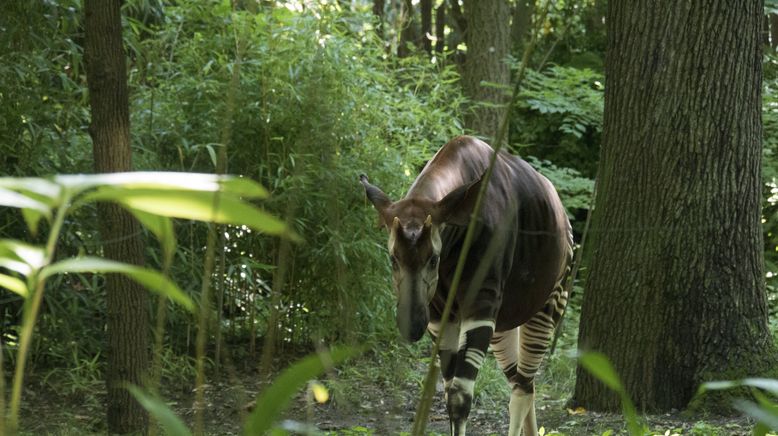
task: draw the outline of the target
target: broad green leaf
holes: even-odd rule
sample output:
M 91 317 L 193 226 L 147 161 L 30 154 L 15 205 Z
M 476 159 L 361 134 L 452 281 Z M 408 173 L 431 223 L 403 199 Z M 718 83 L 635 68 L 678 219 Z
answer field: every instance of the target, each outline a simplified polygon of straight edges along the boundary
M 9 290 L 16 293 L 25 298 L 27 297 L 29 292 L 25 283 L 21 280 L 15 277 L 3 274 L 0 274 L 0 286 Z
M 358 354 L 359 350 L 352 348 L 338 348 L 333 350 L 327 355 L 312 354 L 304 358 L 285 370 L 258 398 L 255 408 L 249 416 L 243 431 L 244 435 L 261 435 L 270 430 L 275 421 L 280 418 L 280 414 L 287 408 L 293 397 L 307 382 L 323 373 L 328 367 L 325 363 L 336 365 Z
M 114 201 L 129 209 L 169 217 L 236 225 L 246 225 L 258 231 L 273 235 L 282 235 L 295 239 L 299 239 L 293 232 L 289 231 L 285 223 L 265 212 L 231 195 L 223 193 L 218 194 L 218 203 L 215 211 L 214 207 L 216 194 L 211 192 L 191 192 L 176 190 L 135 189 L 131 190 L 108 188 L 101 188 L 85 197 L 92 201 Z
M 763 378 L 747 378 L 742 380 L 730 381 L 714 381 L 703 383 L 699 388 L 698 393 L 704 392 L 707 390 L 722 390 L 731 389 L 737 387 L 746 386 L 753 387 L 765 390 L 775 395 L 778 395 L 778 380 Z
M 21 210 L 22 215 L 24 220 L 27 225 L 30 232 L 33 236 L 37 235 L 38 227 L 40 220 L 44 215 L 38 211 L 33 209 L 28 209 L 26 208 Z
M 0 187 L 0 206 L 4 206 L 25 209 L 32 209 L 45 216 L 50 216 L 50 208 L 45 204 L 21 193 Z
M 84 175 L 63 175 L 55 176 L 54 180 L 74 192 L 80 192 L 88 189 L 102 187 L 111 187 L 121 190 L 165 190 L 211 192 L 219 191 L 242 197 L 256 199 L 267 198 L 269 194 L 266 189 L 256 182 L 247 178 L 201 173 L 159 172 L 127 172 L 123 173 L 115 173 Z
M 187 436 L 192 434 L 182 420 L 171 410 L 169 406 L 159 399 L 134 385 L 128 385 L 127 388 L 131 394 L 138 402 L 141 406 L 149 412 L 162 427 L 167 435 L 176 436 Z
M 755 419 L 764 426 L 769 428 L 772 430 L 778 430 L 778 414 L 774 413 L 773 411 L 749 401 L 739 399 L 734 401 L 734 407 Z
M 172 220 L 167 217 L 148 213 L 135 209 L 130 209 L 130 211 L 141 224 L 154 234 L 161 244 L 164 258 L 166 263 L 171 261 L 176 249 L 176 239 Z
M 579 363 L 594 376 L 615 391 L 619 392 L 623 391 L 623 387 L 615 370 L 606 356 L 597 352 L 587 352 L 579 356 Z
M 762 410 L 773 416 L 778 421 L 778 404 L 769 398 L 763 393 L 757 389 L 752 389 L 752 392 Z M 770 429 L 770 425 L 760 420 L 754 430 L 754 436 L 763 436 L 767 434 Z M 778 426 L 772 426 L 773 429 L 778 430 Z
M 194 303 L 176 284 L 159 272 L 137 266 L 95 257 L 80 257 L 64 260 L 48 266 L 40 271 L 42 278 L 48 277 L 55 274 L 72 272 L 77 273 L 91 272 L 96 273 L 120 273 L 125 275 L 141 284 L 150 291 L 163 295 L 180 304 L 190 311 L 194 311 Z
M 624 388 L 615 370 L 612 366 L 609 360 L 604 354 L 596 352 L 585 352 L 579 356 L 579 362 L 585 369 L 611 389 L 619 394 L 622 406 L 623 413 L 626 419 L 629 433 L 633 436 L 641 436 L 647 433 L 648 429 L 638 418 L 636 410 L 628 394 Z
M 48 180 L 41 178 L 24 178 L 2 177 L 0 180 L 0 188 L 20 192 L 33 199 L 52 207 L 59 205 L 62 190 L 60 186 Z
M 0 242 L 0 265 L 14 271 L 27 276 L 33 271 L 42 267 L 45 262 L 45 255 L 43 249 L 20 241 L 8 239 L 2 239 Z

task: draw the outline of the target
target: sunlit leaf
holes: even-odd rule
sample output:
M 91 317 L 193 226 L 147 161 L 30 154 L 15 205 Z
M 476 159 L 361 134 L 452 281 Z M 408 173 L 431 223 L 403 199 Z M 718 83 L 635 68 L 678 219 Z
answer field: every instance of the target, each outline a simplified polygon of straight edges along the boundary
M 131 394 L 145 410 L 149 412 L 162 427 L 167 435 L 176 436 L 187 436 L 192 434 L 182 420 L 171 410 L 169 406 L 159 399 L 133 385 L 128 385 L 127 388 Z
M 4 206 L 25 209 L 32 209 L 45 216 L 50 216 L 50 209 L 47 205 L 28 196 L 22 194 L 18 192 L 3 188 L 0 188 L 0 206 Z
M 327 368 L 325 362 L 336 365 L 358 354 L 358 350 L 351 348 L 338 348 L 332 350 L 326 357 L 314 354 L 304 358 L 285 370 L 258 398 L 255 408 L 247 419 L 244 429 L 244 435 L 260 435 L 268 431 L 276 420 L 280 418 L 281 413 L 287 408 L 293 397 L 309 380 L 322 374 Z
M 130 209 L 163 216 L 234 225 L 245 225 L 255 230 L 273 235 L 283 235 L 294 239 L 298 239 L 287 227 L 283 222 L 263 211 L 233 196 L 222 193 L 218 195 L 218 203 L 215 203 L 215 193 L 209 192 L 192 192 L 172 190 L 135 189 L 131 190 L 108 188 L 101 188 L 88 195 L 89 201 L 114 201 Z
M 583 354 L 579 358 L 579 363 L 589 372 L 612 389 L 618 392 L 624 390 L 615 370 L 606 356 L 600 353 L 594 352 L 588 352 Z
M 16 293 L 25 298 L 27 297 L 29 292 L 25 283 L 21 280 L 15 277 L 9 276 L 4 274 L 0 274 L 0 286 L 9 290 Z
M 42 267 L 45 262 L 45 254 L 42 248 L 19 241 L 8 239 L 2 239 L 0 242 L 0 265 L 6 268 L 24 275 L 28 275 L 33 271 Z
M 744 386 L 754 387 L 765 390 L 775 395 L 778 395 L 778 380 L 763 378 L 745 378 L 745 379 L 733 381 L 714 381 L 703 383 L 699 388 L 698 393 L 704 392 L 707 390 L 724 390 Z
M 771 410 L 763 406 L 758 405 L 750 401 L 739 399 L 734 401 L 734 407 L 755 419 L 760 423 L 772 430 L 778 430 L 778 414 Z
M 163 295 L 180 304 L 190 311 L 194 311 L 194 303 L 176 284 L 159 272 L 137 266 L 95 257 L 81 257 L 64 260 L 53 264 L 41 270 L 42 277 L 46 277 L 60 273 L 84 273 L 88 272 L 99 273 L 120 273 L 125 275 L 141 284 L 150 291 Z
M 55 176 L 54 180 L 75 192 L 98 187 L 111 187 L 123 190 L 165 190 L 211 192 L 219 191 L 241 197 L 256 199 L 267 198 L 269 194 L 266 189 L 256 182 L 247 178 L 201 173 L 155 172 L 127 172 L 123 173 L 92 174 L 88 175 L 63 175 Z
M 6 189 L 23 193 L 25 195 L 50 207 L 58 206 L 62 190 L 60 186 L 48 180 L 40 178 L 24 178 L 2 177 L 0 180 L 0 188 Z

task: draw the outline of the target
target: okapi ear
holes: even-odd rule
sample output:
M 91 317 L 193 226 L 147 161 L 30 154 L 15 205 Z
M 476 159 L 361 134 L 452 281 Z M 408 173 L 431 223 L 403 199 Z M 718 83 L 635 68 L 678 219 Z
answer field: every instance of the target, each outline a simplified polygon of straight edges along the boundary
M 468 225 L 473 210 L 484 178 L 485 173 L 476 180 L 468 184 L 463 185 L 448 194 L 435 205 L 432 212 L 433 220 L 437 223 L 444 223 L 461 226 Z
M 359 177 L 360 181 L 364 187 L 367 196 L 379 213 L 379 224 L 386 227 L 388 224 L 385 219 L 384 215 L 387 209 L 392 203 L 386 194 L 379 188 L 369 183 L 369 179 L 366 175 L 362 174 Z

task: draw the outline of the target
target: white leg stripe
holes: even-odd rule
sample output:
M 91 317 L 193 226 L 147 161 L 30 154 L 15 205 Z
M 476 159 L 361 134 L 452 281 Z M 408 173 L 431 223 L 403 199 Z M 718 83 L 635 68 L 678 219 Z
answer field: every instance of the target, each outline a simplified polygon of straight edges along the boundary
M 465 356 L 465 361 L 477 369 L 479 369 L 483 363 L 485 357 L 485 353 L 480 350 L 472 348 L 474 349 L 468 349 Z
M 494 329 L 495 323 L 493 320 L 464 320 L 460 326 L 459 341 L 459 345 L 458 349 L 463 349 L 466 345 L 466 332 L 482 327 L 489 327 Z

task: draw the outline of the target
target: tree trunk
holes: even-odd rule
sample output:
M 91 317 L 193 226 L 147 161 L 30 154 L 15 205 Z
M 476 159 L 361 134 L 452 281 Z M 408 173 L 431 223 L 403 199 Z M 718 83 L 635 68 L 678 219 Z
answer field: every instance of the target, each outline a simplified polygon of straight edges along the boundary
M 115 172 L 132 170 L 129 129 L 129 111 L 125 54 L 122 43 L 120 10 L 121 0 L 85 0 L 85 60 L 92 118 L 89 130 L 93 143 L 96 172 Z M 107 327 L 108 342 L 107 391 L 107 412 L 108 428 L 111 433 L 147 433 L 148 419 L 146 412 L 131 396 L 123 383 L 143 385 L 148 369 L 148 347 L 147 336 L 149 329 L 147 294 L 141 286 L 122 275 L 109 274 L 106 281 Z M 144 264 L 143 249 L 139 226 L 129 213 L 114 204 L 101 204 L 98 208 L 101 234 L 104 241 L 104 254 L 106 258 L 139 265 Z
M 432 42 L 430 38 L 432 34 L 432 0 L 421 0 L 420 3 L 421 27 L 421 31 L 419 35 L 419 45 L 423 47 L 427 54 L 432 54 Z
M 414 8 L 411 0 L 403 0 L 401 8 L 401 26 L 400 39 L 398 47 L 398 57 L 405 57 L 409 56 L 412 50 L 410 45 L 417 41 L 416 35 L 417 35 L 416 25 L 414 17 Z
M 534 0 L 518 0 L 513 8 L 511 30 L 511 36 L 514 49 L 523 48 L 524 43 L 528 40 L 530 30 L 532 23 L 532 16 L 534 9 Z
M 770 46 L 774 51 L 778 46 L 778 14 L 770 14 L 769 23 L 770 21 Z
M 445 17 L 446 3 L 444 2 L 436 9 L 435 26 L 435 32 L 436 38 L 435 49 L 436 53 L 441 54 L 443 53 L 445 46 L 445 23 L 446 15 Z
M 464 118 L 466 126 L 489 141 L 495 138 L 501 121 L 507 109 L 505 105 L 509 98 L 505 90 L 489 85 L 485 85 L 481 82 L 491 82 L 509 87 L 510 81 L 510 71 L 505 59 L 510 51 L 510 10 L 507 0 L 465 0 L 465 13 L 467 17 L 467 28 L 472 30 L 465 33 L 467 53 L 462 75 L 465 92 L 472 102 L 471 112 Z
M 384 36 L 384 27 L 385 5 L 385 0 L 374 0 L 373 3 L 372 11 L 375 16 L 376 24 L 376 32 L 379 37 L 383 40 Z
M 685 408 L 702 381 L 760 374 L 776 361 L 768 330 L 760 217 L 761 197 L 761 45 L 762 2 L 713 0 L 705 2 L 671 1 L 659 9 L 652 1 L 608 2 L 608 45 L 603 142 L 598 175 L 598 195 L 591 228 L 590 273 L 585 290 L 579 335 L 580 348 L 604 352 L 612 361 L 631 397 L 642 410 L 656 411 Z M 604 385 L 579 367 L 574 400 L 589 409 L 618 410 L 620 400 Z

